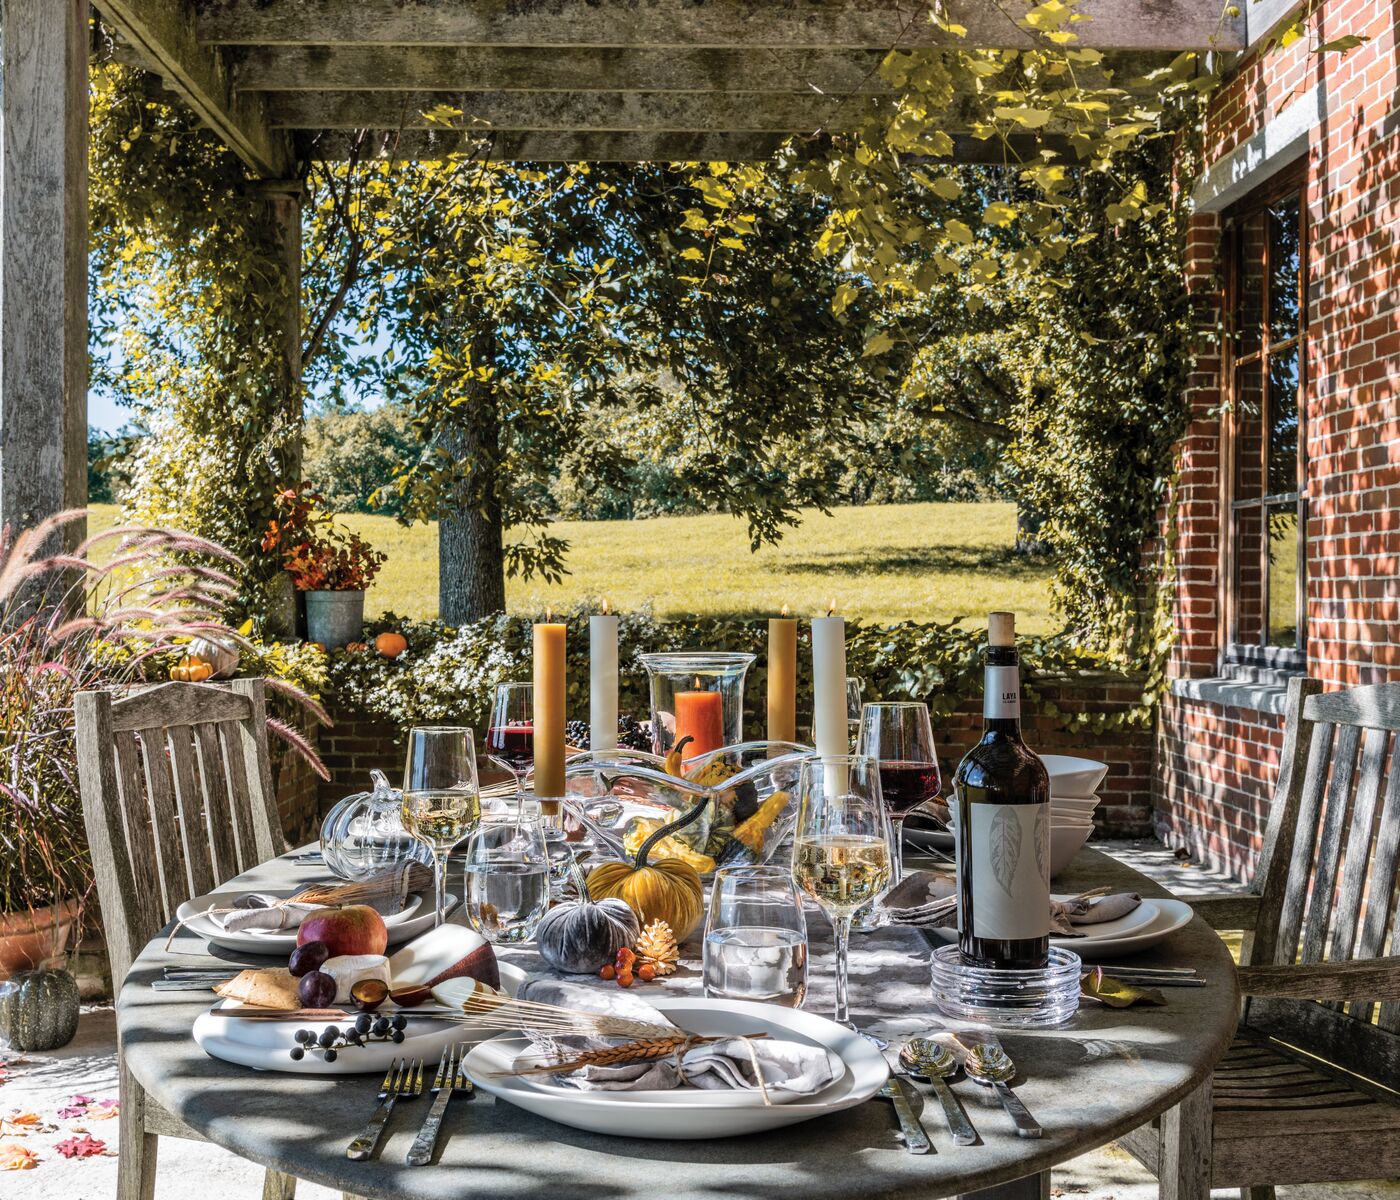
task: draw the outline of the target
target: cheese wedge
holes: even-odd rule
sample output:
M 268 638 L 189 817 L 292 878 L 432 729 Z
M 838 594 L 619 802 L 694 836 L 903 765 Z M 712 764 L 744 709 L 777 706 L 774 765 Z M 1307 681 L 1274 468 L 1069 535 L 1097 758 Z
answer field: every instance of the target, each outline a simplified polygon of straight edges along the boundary
M 289 1011 L 301 1008 L 298 992 L 298 981 L 287 968 L 265 968 L 261 969 L 245 969 L 238 975 L 213 990 L 221 997 L 238 1001 L 243 1004 L 277 1010 Z
M 346 955 L 330 957 L 319 969 L 336 980 L 335 1004 L 346 1004 L 352 1001 L 351 990 L 356 982 L 370 978 L 382 980 L 387 988 L 390 980 L 388 960 L 384 955 Z

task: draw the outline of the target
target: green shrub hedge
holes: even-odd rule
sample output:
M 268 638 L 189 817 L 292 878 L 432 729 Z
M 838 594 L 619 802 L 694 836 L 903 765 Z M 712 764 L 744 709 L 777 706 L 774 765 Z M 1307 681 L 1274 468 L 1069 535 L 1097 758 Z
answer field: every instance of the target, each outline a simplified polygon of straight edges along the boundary
M 372 652 L 337 652 L 328 659 L 328 699 L 404 728 L 415 723 L 454 722 L 484 729 L 497 683 L 531 677 L 531 620 L 502 614 L 456 628 L 434 621 L 407 621 L 389 614 L 367 625 L 366 640 L 387 629 L 403 633 L 410 648 L 396 660 Z M 981 695 L 984 633 L 947 624 L 906 622 L 882 625 L 847 622 L 847 672 L 861 678 L 866 699 L 914 699 L 926 701 L 936 719 L 957 709 L 965 699 Z M 767 626 L 764 620 L 704 619 L 660 622 L 643 613 L 622 614 L 619 628 L 620 711 L 642 717 L 649 713 L 647 676 L 638 656 L 644 652 L 685 649 L 751 651 L 757 657 L 746 678 L 745 731 L 760 738 L 765 722 Z M 1145 692 L 1141 705 L 1122 715 L 1061 713 L 1038 695 L 1035 676 L 1106 670 L 1114 664 L 1059 635 L 1022 639 L 1023 690 L 1028 706 L 1060 717 L 1070 728 L 1118 723 L 1147 724 L 1155 697 Z M 588 712 L 588 611 L 579 609 L 560 617 L 568 627 L 568 708 L 570 717 L 586 719 Z M 798 693 L 799 725 L 811 710 L 810 651 L 805 623 L 800 634 Z

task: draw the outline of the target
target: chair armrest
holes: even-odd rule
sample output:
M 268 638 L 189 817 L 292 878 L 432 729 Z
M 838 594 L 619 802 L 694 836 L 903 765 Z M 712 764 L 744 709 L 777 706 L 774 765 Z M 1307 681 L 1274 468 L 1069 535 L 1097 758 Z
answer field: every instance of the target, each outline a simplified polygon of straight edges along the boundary
M 1241 991 L 1250 996 L 1322 1001 L 1393 1002 L 1400 1001 L 1400 955 L 1348 962 L 1243 967 L 1238 970 L 1238 980 Z
M 1258 895 L 1247 893 L 1219 893 L 1209 895 L 1185 897 L 1184 901 L 1214 929 L 1230 931 L 1239 930 L 1250 931 L 1256 927 L 1260 899 Z

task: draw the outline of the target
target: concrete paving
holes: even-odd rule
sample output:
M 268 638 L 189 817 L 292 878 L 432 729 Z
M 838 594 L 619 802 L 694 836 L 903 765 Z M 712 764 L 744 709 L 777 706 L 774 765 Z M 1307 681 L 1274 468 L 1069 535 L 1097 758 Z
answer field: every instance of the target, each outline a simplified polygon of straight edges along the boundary
M 57 1113 L 79 1095 L 98 1100 L 116 1096 L 115 1022 L 109 1005 L 85 1008 L 75 1041 L 60 1051 L 10 1061 L 0 1088 L 0 1121 L 16 1112 L 37 1112 L 45 1128 L 22 1137 L 0 1131 L 0 1146 L 13 1141 L 37 1153 L 40 1162 L 33 1170 L 0 1174 L 0 1198 L 18 1200 L 107 1200 L 115 1194 L 117 1122 L 81 1116 L 58 1118 Z M 213 1145 L 162 1138 L 155 1200 L 188 1200 L 192 1195 L 214 1200 L 255 1200 L 261 1193 L 262 1170 Z M 1114 1144 L 1068 1162 L 1055 1171 L 1051 1195 L 1072 1200 L 1157 1200 L 1156 1180 Z M 1122 842 L 1103 845 L 1136 868 L 1161 879 L 1183 896 L 1239 887 L 1226 878 L 1178 861 L 1153 842 Z M 1370 1183 L 1279 1188 L 1278 1200 L 1400 1200 L 1400 1181 L 1378 1181 Z M 53 1148 L 59 1142 L 85 1133 L 110 1145 L 110 1153 L 86 1158 L 66 1159 Z M 296 1191 L 301 1200 L 339 1200 L 339 1192 L 303 1182 Z M 1220 1191 L 1217 1196 L 1238 1196 L 1238 1192 Z

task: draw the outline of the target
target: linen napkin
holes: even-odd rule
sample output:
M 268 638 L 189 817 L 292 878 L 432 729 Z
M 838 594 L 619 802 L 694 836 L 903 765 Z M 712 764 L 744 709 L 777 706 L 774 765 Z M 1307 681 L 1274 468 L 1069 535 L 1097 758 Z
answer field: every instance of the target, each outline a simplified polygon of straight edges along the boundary
M 1141 904 L 1140 895 L 1125 892 L 1097 896 L 1079 896 L 1066 901 L 1051 900 L 1051 932 L 1061 936 L 1082 937 L 1085 933 L 1073 927 L 1096 924 L 1116 920 L 1129 914 Z
M 236 898 L 231 909 L 209 913 L 210 919 L 229 933 L 264 930 L 296 929 L 307 914 L 324 906 L 310 903 L 288 903 L 275 896 L 262 893 L 246 893 Z
M 677 1058 L 613 1066 L 588 1066 L 557 1078 L 581 1090 L 669 1090 L 686 1084 L 704 1090 L 775 1091 L 791 1096 L 816 1094 L 838 1078 L 825 1048 L 776 1038 L 746 1039 L 741 1037 L 694 1045 Z M 518 993 L 520 999 L 624 1017 L 669 1029 L 677 1028 L 665 1016 L 632 992 L 540 977 L 528 979 Z M 540 1055 L 554 1058 L 611 1045 L 617 1040 L 574 1035 L 561 1037 L 526 1033 Z
M 886 894 L 882 903 L 890 923 L 920 927 L 954 928 L 956 924 L 955 879 L 948 873 L 923 870 L 910 872 Z M 1136 909 L 1142 901 L 1139 895 L 1125 892 L 1103 895 L 1087 893 L 1062 901 L 1050 900 L 1049 931 L 1057 936 L 1076 937 L 1086 936 L 1079 927 L 1120 919 Z

